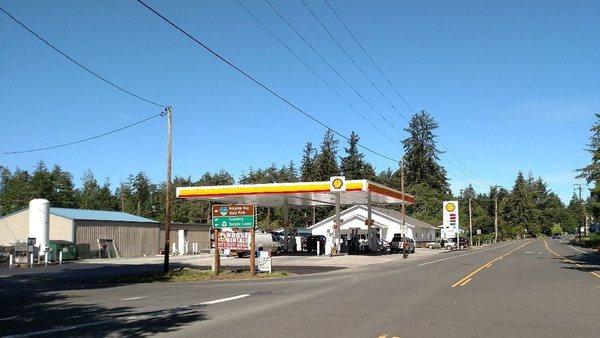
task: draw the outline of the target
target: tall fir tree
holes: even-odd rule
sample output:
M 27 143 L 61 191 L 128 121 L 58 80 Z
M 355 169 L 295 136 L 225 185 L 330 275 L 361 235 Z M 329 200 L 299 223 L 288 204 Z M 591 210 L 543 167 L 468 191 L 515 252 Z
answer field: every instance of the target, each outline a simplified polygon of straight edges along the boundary
M 322 143 L 321 142 L 320 152 L 317 156 L 315 161 L 316 165 L 316 179 L 322 181 L 328 181 L 331 176 L 336 176 L 340 174 L 340 171 L 337 160 L 337 150 L 338 140 L 335 140 L 333 130 L 328 129 L 324 135 Z
M 596 219 L 600 219 L 600 113 L 596 113 L 596 121 L 590 130 L 591 136 L 590 134 L 589 143 L 586 149 L 592 156 L 591 163 L 585 167 L 577 170 L 581 173 L 578 177 L 586 180 L 588 184 L 591 184 L 590 195 L 591 199 L 590 207 L 592 215 Z
M 530 235 L 535 235 L 540 233 L 541 227 L 535 222 L 534 215 L 534 201 L 526 180 L 521 172 L 519 172 L 512 190 L 508 197 L 503 200 L 502 205 L 502 215 L 503 219 L 506 224 L 505 232 L 507 237 L 511 237 L 515 235 L 523 234 L 523 230 L 527 232 Z
M 374 180 L 375 174 L 373 166 L 364 160 L 364 155 L 359 151 L 358 144 L 360 139 L 358 135 L 353 131 L 350 136 L 348 143 L 348 147 L 344 148 L 345 156 L 341 158 L 341 164 L 340 168 L 343 175 L 348 179 L 365 179 Z
M 317 176 L 316 160 L 317 156 L 317 150 L 313 146 L 312 142 L 307 142 L 303 150 L 303 155 L 301 161 L 300 173 L 300 177 L 301 181 L 307 182 L 316 180 Z
M 406 179 L 405 181 L 408 186 L 421 184 L 425 184 L 434 190 L 444 194 L 449 193 L 450 191 L 445 169 L 439 163 L 439 154 L 442 152 L 437 149 L 437 136 L 435 132 L 438 127 L 437 123 L 431 115 L 423 111 L 412 116 L 408 126 L 405 130 L 409 136 L 402 141 L 405 154 L 404 158 L 406 167 L 405 170 Z

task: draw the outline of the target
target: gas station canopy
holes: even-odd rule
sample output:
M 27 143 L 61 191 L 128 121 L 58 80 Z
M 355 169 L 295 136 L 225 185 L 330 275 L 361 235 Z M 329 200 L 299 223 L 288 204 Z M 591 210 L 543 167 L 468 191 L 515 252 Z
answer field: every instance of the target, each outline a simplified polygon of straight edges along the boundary
M 326 206 L 336 206 L 334 192 L 339 192 L 340 205 L 349 205 L 367 204 L 370 195 L 370 204 L 414 204 L 414 196 L 403 194 L 399 191 L 367 180 L 345 180 L 345 189 L 334 188 L 330 181 L 257 184 L 190 187 L 179 187 L 176 191 L 177 198 L 207 200 L 235 204 L 252 204 L 265 207 L 282 207 L 286 205 L 297 207 Z

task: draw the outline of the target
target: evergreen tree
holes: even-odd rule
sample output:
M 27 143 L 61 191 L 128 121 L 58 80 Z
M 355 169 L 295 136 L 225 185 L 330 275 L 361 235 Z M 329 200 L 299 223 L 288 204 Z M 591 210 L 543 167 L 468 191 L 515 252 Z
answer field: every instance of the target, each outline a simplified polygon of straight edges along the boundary
M 593 186 L 590 190 L 591 194 L 591 201 L 590 206 L 591 212 L 595 219 L 600 218 L 600 113 L 596 113 L 596 118 L 597 120 L 590 130 L 591 133 L 590 138 L 590 142 L 586 150 L 592 154 L 592 160 L 590 164 L 583 168 L 578 170 L 581 174 L 577 178 L 582 178 L 586 180 L 588 184 L 593 184 Z
M 359 136 L 354 132 L 352 132 L 349 141 L 348 148 L 344 148 L 346 156 L 341 158 L 341 171 L 346 179 L 371 179 L 375 176 L 374 171 L 372 166 L 364 161 L 364 155 L 360 152 L 358 148 Z
M 505 232 L 507 236 L 513 237 L 512 236 L 521 234 L 521 228 L 525 230 L 530 235 L 534 235 L 540 233 L 541 228 L 535 222 L 533 217 L 534 213 L 534 202 L 526 180 L 521 172 L 519 172 L 515 181 L 514 186 L 510 194 L 502 203 L 502 215 L 507 227 Z
M 446 176 L 446 170 L 438 163 L 440 151 L 437 148 L 437 136 L 435 132 L 438 127 L 438 125 L 434 118 L 424 111 L 423 111 L 412 116 L 408 127 L 404 130 L 408 133 L 408 137 L 402 141 L 405 154 L 405 172 L 406 178 L 405 182 L 407 186 L 419 184 L 425 184 L 434 190 L 443 194 L 450 193 L 449 185 Z
M 53 189 L 51 201 L 51 205 L 56 207 L 73 208 L 78 208 L 77 198 L 72 175 L 68 172 L 64 171 L 56 164 L 50 174 L 53 185 Z
M 52 177 L 45 164 L 43 161 L 39 161 L 31 177 L 31 193 L 33 198 L 41 198 L 46 199 L 52 202 L 53 196 L 53 182 Z
M 334 139 L 334 134 L 332 130 L 328 129 L 325 134 L 320 148 L 320 152 L 317 156 L 315 161 L 316 165 L 316 179 L 322 181 L 329 181 L 331 176 L 336 176 L 340 174 L 340 170 L 337 161 L 337 149 L 338 141 Z
M 307 142 L 303 150 L 303 154 L 301 162 L 300 173 L 300 177 L 301 181 L 308 182 L 313 181 L 317 179 L 316 160 L 317 154 L 317 150 L 313 146 L 311 142 Z
M 82 188 L 77 192 L 78 198 L 78 202 L 79 206 L 83 209 L 89 209 L 96 210 L 100 209 L 99 205 L 96 199 L 99 191 L 100 191 L 100 187 L 91 170 L 86 170 L 82 179 Z

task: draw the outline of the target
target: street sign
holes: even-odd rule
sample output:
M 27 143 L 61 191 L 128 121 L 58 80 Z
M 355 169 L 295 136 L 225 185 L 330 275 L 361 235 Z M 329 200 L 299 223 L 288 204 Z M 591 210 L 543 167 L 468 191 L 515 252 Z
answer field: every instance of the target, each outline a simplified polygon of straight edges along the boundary
M 481 235 L 482 233 L 481 229 L 477 229 L 476 231 L 477 235 Z
M 253 228 L 255 224 L 254 204 L 237 204 L 235 205 L 212 205 L 212 224 L 213 228 Z
M 259 272 L 266 272 L 271 273 L 272 271 L 272 262 L 271 255 L 270 251 L 260 251 L 259 254 L 257 262 Z
M 250 244 L 251 238 L 250 233 L 246 232 L 242 232 L 223 231 L 219 233 L 218 250 L 225 250 L 246 251 L 250 250 Z

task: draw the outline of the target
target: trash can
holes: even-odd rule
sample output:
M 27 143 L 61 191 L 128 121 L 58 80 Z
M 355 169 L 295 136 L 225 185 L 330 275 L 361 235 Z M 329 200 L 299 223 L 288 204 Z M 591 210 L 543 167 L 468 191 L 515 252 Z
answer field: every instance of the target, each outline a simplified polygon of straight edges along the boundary
M 59 252 L 62 252 L 62 260 L 73 260 L 77 259 L 77 250 L 76 246 L 73 242 L 62 240 L 50 240 L 49 243 L 50 252 L 51 252 L 53 256 L 53 260 L 57 261 L 59 258 Z

